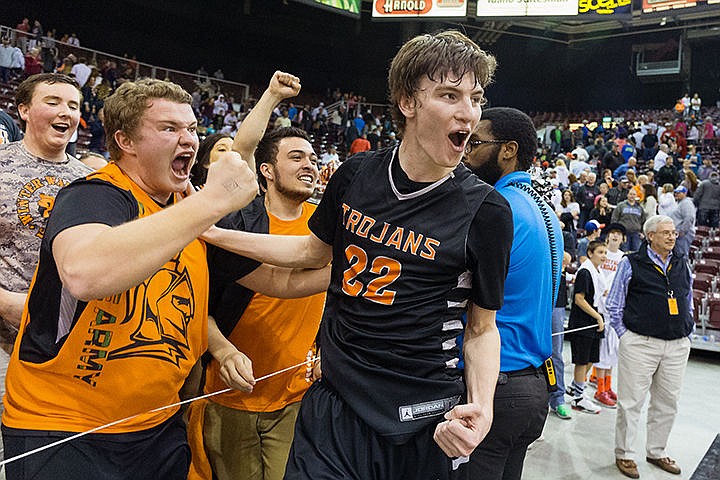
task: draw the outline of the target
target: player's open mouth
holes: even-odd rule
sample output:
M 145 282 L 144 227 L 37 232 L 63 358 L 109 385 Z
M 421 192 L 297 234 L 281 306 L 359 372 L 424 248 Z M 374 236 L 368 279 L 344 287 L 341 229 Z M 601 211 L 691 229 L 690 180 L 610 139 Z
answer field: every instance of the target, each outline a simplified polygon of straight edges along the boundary
M 65 123 L 53 123 L 55 124 L 51 124 L 52 128 L 60 133 L 65 133 L 69 130 L 70 126 L 69 124 Z
M 181 153 L 175 157 L 172 163 L 172 168 L 175 174 L 179 176 L 188 176 L 190 168 L 193 158 L 193 152 L 188 152 L 186 153 Z
M 457 147 L 463 147 L 466 140 L 470 134 L 470 131 L 458 130 L 460 131 L 453 132 L 448 135 L 448 137 L 453 144 Z

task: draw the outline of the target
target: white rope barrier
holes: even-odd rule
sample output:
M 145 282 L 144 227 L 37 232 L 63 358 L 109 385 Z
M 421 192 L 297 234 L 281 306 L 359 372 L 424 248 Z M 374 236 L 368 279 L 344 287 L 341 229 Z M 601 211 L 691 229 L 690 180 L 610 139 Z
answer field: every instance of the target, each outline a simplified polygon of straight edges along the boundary
M 59 440 L 0 462 L 0 468 L 7 464 L 60 445 L 125 422 L 145 414 L 157 412 L 191 403 L 195 401 L 204 399 L 229 392 L 234 388 L 227 388 L 221 390 L 195 397 L 189 399 L 153 409 L 147 412 L 144 412 L 123 418 Z M 308 366 L 320 359 L 319 355 L 307 359 L 302 362 L 255 379 L 256 383 L 272 377 L 298 368 L 304 365 Z M 561 332 L 553 333 L 552 336 L 570 333 L 597 327 L 597 325 L 592 325 Z
M 191 403 L 195 401 L 226 393 L 233 390 L 232 387 L 206 394 L 157 408 L 108 423 L 104 425 L 67 437 L 8 459 L 3 460 L 0 464 L 0 468 L 7 464 L 54 447 L 119 424 L 149 413 L 155 413 L 167 409 Z M 256 383 L 305 365 L 309 365 L 314 362 L 320 359 L 319 355 L 308 359 L 300 363 L 277 371 L 255 379 Z
M 552 336 L 557 336 L 563 334 L 571 333 L 579 331 L 593 328 L 597 329 L 598 325 L 590 325 L 588 326 L 582 327 L 570 330 L 566 330 L 561 332 L 553 333 Z

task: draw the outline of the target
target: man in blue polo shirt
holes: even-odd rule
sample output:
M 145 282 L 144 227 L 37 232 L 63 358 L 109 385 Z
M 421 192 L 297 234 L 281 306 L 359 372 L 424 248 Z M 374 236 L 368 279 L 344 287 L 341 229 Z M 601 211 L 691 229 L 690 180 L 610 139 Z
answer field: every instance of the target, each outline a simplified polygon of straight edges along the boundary
M 492 185 L 510 203 L 514 226 L 514 234 L 502 308 L 495 315 L 501 339 L 500 373 L 494 399 L 494 419 L 491 430 L 471 456 L 469 464 L 462 466 L 468 478 L 501 479 L 520 479 L 527 446 L 541 435 L 548 411 L 548 382 L 543 368 L 545 360 L 552 356 L 551 327 L 552 313 L 559 286 L 563 253 L 563 239 L 559 221 L 548 204 L 532 187 L 529 170 L 537 145 L 535 130 L 529 117 L 515 108 L 491 108 L 483 112 L 480 123 L 469 141 L 466 163 L 480 178 Z

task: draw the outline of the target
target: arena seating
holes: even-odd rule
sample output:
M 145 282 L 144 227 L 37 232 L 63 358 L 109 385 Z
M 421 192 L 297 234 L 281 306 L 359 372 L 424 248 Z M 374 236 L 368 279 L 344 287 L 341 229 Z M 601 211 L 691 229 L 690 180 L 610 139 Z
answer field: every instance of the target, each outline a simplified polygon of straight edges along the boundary
M 705 328 L 720 329 L 720 291 L 718 291 L 718 279 L 720 279 L 720 230 L 698 225 L 696 233 L 696 240 L 691 248 L 691 267 L 694 275 L 693 286 L 694 319 L 698 329 L 698 333 L 705 333 Z
M 0 108 L 17 120 L 18 116 L 14 98 L 15 96 L 15 91 L 19 82 L 16 80 L 12 80 L 8 83 L 4 83 L 0 81 Z
M 694 317 L 695 323 L 699 325 L 701 324 L 700 315 L 703 309 L 703 299 L 705 299 L 707 294 L 705 291 L 693 289 L 693 295 Z
M 720 260 L 704 259 L 700 259 L 693 264 L 695 272 L 701 273 L 699 272 L 710 274 L 716 277 L 720 271 Z
M 720 295 L 715 295 L 708 297 L 707 303 L 708 305 L 708 319 L 707 323 L 708 327 L 715 329 L 720 329 Z
M 704 247 L 698 250 L 701 254 L 703 259 L 711 259 L 720 260 L 720 247 Z
M 667 110 L 639 109 L 637 110 L 612 110 L 577 112 L 573 113 L 547 112 L 533 112 L 529 113 L 538 129 L 550 124 L 579 123 L 583 120 L 596 121 L 604 117 L 623 118 L 629 121 L 641 121 L 645 119 L 655 119 L 672 118 L 672 112 Z M 341 162 L 346 158 L 346 150 L 341 132 L 331 128 L 325 128 L 311 136 L 312 143 L 319 156 L 332 145 L 336 146 Z M 702 259 L 720 259 L 720 237 L 713 237 L 706 241 L 702 239 L 708 237 L 708 232 L 698 227 L 698 239 L 694 244 L 702 253 Z M 17 110 L 14 104 L 14 92 L 19 82 L 15 80 L 8 84 L 0 84 L 0 107 L 12 116 L 17 119 Z M 89 132 L 80 128 L 75 152 L 79 155 L 86 152 L 91 138 Z M 715 164 L 720 165 L 720 144 L 702 150 L 702 156 L 711 158 Z M 720 109 L 710 106 L 702 116 L 708 115 L 712 117 L 716 123 L 720 122 Z M 639 166 L 642 170 L 644 162 L 639 158 Z
M 714 292 L 716 288 L 717 284 L 716 277 L 712 274 L 709 273 L 695 272 L 693 282 L 693 289 L 708 292 Z

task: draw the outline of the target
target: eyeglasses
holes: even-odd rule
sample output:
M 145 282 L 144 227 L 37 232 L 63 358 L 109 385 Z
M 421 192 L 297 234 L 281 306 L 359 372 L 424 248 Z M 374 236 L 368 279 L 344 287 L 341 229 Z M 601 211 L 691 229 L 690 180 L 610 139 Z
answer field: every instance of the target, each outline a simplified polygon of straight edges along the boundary
M 466 153 L 471 153 L 472 149 L 478 146 L 485 144 L 502 144 L 510 142 L 510 140 L 499 140 L 495 139 L 491 140 L 485 140 L 475 139 L 473 140 L 469 140 L 466 149 Z
M 678 238 L 679 234 L 679 232 L 675 230 L 663 230 L 665 231 L 660 231 L 652 232 L 661 235 L 662 235 L 666 237 L 671 237 Z

